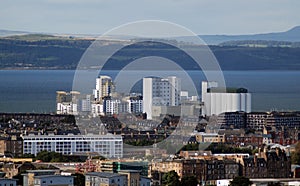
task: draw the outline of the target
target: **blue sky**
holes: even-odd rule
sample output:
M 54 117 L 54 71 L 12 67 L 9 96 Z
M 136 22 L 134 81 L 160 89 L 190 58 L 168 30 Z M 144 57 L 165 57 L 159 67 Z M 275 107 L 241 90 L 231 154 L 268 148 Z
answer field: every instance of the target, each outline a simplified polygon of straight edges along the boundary
M 262 33 L 283 31 L 300 24 L 300 0 L 0 0 L 0 29 L 18 30 L 39 32 L 64 33 L 100 34 L 117 26 L 133 21 L 148 19 L 170 21 L 188 28 L 198 34 L 241 34 Z

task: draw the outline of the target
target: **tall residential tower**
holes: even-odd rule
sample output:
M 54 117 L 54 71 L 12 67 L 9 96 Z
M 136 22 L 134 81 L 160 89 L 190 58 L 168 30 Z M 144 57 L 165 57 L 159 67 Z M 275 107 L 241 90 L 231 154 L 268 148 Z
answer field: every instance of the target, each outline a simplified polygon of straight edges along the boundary
M 111 94 L 114 90 L 114 85 L 112 81 L 111 77 L 107 76 L 98 76 L 100 77 L 96 78 L 96 87 L 93 91 L 94 97 L 96 102 L 97 101 L 102 101 L 103 97 L 110 96 L 111 96 Z
M 180 79 L 174 76 L 169 76 L 171 77 L 163 78 L 143 78 L 143 111 L 147 113 L 147 119 L 152 119 L 152 106 L 178 106 L 180 103 L 181 81 Z

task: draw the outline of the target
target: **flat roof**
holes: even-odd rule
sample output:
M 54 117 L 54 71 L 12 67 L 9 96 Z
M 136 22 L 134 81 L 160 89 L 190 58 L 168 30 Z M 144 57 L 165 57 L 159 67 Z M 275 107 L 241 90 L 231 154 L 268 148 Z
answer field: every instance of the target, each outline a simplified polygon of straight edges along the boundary
M 291 182 L 300 181 L 300 178 L 250 178 L 250 181 L 257 182 Z M 225 180 L 230 181 L 233 179 L 220 179 L 218 180 L 217 181 Z
M 33 176 L 36 178 L 44 178 L 57 177 L 73 177 L 74 179 L 74 176 L 64 175 L 40 175 L 38 176 Z
M 134 173 L 140 173 L 142 171 L 140 170 L 121 170 L 117 172 L 121 172 Z
M 57 172 L 57 170 L 51 169 L 47 170 L 26 170 L 26 172 L 31 173 L 32 173 L 39 172 L 37 173 L 44 172 Z
M 120 135 L 115 135 L 111 134 L 103 135 L 90 134 L 86 135 L 32 135 L 22 136 L 23 139 L 41 138 L 84 138 L 82 139 L 91 138 L 101 138 L 118 139 L 122 139 L 122 136 Z
M 125 175 L 115 173 L 103 172 L 89 172 L 91 173 L 86 173 L 86 175 L 94 176 L 108 178 L 116 177 L 123 176 L 127 176 Z
M 0 180 L 6 180 L 17 181 L 17 179 L 13 179 L 5 178 L 0 178 Z

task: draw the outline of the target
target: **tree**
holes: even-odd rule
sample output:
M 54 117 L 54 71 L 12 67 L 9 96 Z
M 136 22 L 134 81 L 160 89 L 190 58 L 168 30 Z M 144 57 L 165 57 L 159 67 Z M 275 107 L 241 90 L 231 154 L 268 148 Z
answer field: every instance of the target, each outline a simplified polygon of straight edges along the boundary
M 252 184 L 252 183 L 249 178 L 248 178 L 241 176 L 237 176 L 239 177 L 235 177 L 231 182 L 230 180 L 230 186 L 248 186 Z
M 34 158 L 36 157 L 32 154 L 22 154 L 24 155 L 20 155 L 19 158 Z
M 74 181 L 74 186 L 80 186 L 85 185 L 85 176 L 83 174 L 75 173 L 74 176 L 75 176 Z
M 54 152 L 42 151 L 38 153 L 36 157 L 37 160 L 40 160 L 44 162 L 66 162 L 69 160 L 60 153 Z
M 164 186 L 178 186 L 182 185 L 180 183 L 178 174 L 173 170 L 171 171 L 170 171 L 163 175 L 162 180 Z
M 295 147 L 295 152 L 292 152 L 291 155 L 291 160 L 292 164 L 300 164 L 300 143 L 298 142 Z
M 18 175 L 12 176 L 14 177 L 12 178 L 17 180 L 17 185 L 23 185 L 23 175 L 21 175 L 25 173 L 23 172 L 21 173 L 16 174 Z
M 198 181 L 196 177 L 194 176 L 186 176 L 188 177 L 183 177 L 181 180 L 181 185 L 184 186 L 196 186 L 198 185 Z
M 190 151 L 199 150 L 199 144 L 197 143 L 193 143 L 195 144 L 188 144 L 184 146 L 181 150 L 184 151 Z

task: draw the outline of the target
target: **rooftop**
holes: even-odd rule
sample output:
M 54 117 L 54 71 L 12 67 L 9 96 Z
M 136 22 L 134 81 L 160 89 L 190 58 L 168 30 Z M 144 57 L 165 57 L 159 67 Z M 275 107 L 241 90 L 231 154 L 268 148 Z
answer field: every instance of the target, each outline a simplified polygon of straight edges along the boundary
M 213 93 L 225 93 L 226 90 L 226 93 L 248 93 L 248 90 L 244 88 L 238 88 L 228 87 L 224 88 L 220 87 L 210 87 L 212 88 L 208 88 L 207 92 L 210 93 L 210 92 Z
M 122 176 L 126 176 L 124 175 L 119 174 L 115 173 L 103 172 L 89 172 L 91 173 L 86 173 L 86 175 L 93 176 L 101 177 L 108 178 L 117 177 Z
M 140 173 L 142 171 L 138 170 L 121 170 L 118 172 L 131 173 Z
M 59 177 L 74 177 L 72 176 L 65 175 L 61 175 L 55 174 L 57 175 L 43 175 L 35 176 L 35 178 L 46 178 Z

